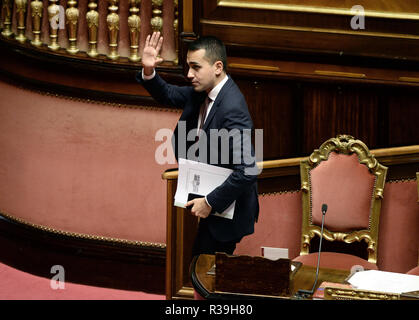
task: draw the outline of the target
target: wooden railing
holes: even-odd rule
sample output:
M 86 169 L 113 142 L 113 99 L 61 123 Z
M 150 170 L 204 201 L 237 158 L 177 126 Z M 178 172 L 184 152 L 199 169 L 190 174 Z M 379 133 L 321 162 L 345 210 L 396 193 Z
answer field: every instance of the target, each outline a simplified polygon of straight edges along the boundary
M 1 5 L 1 20 L 0 25 L 2 37 L 21 43 L 27 43 L 36 48 L 62 55 L 94 59 L 101 58 L 110 62 L 120 62 L 131 63 L 138 62 L 141 58 L 141 51 L 140 44 L 151 31 L 161 31 L 165 38 L 165 44 L 162 50 L 161 55 L 164 60 L 173 64 L 178 64 L 178 0 L 100 0 L 70 0 L 66 1 L 52 0 L 37 0 L 33 1 L 23 0 L 2 0 Z

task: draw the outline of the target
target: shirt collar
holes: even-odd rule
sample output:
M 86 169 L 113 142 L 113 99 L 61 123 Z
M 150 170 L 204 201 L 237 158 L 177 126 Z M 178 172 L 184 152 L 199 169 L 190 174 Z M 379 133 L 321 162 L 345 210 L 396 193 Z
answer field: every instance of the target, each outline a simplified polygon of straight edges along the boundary
M 228 75 L 226 75 L 223 80 L 212 89 L 208 94 L 208 97 L 212 100 L 210 101 L 215 101 L 216 98 L 224 85 L 227 81 L 228 79 Z

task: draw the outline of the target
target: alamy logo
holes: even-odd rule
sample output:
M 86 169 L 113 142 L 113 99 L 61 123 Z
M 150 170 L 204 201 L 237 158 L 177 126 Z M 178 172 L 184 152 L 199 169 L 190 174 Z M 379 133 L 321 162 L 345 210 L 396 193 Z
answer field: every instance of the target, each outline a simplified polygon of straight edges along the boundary
M 65 29 L 65 10 L 63 6 L 61 5 L 57 5 L 53 7 L 52 7 L 49 12 L 50 22 L 51 28 L 55 30 L 58 29 Z
M 351 8 L 351 14 L 353 14 L 354 15 L 352 19 L 351 20 L 351 27 L 353 30 L 357 30 L 361 29 L 364 30 L 365 28 L 365 11 L 363 6 L 359 5 L 356 5 Z
M 244 165 L 245 174 L 250 175 L 258 175 L 262 170 L 261 165 L 263 158 L 263 129 L 257 129 L 253 130 L 249 129 L 233 129 L 229 130 L 225 129 L 210 129 L 208 135 L 202 130 L 193 129 L 186 133 L 186 121 L 179 121 L 176 134 L 171 129 L 164 128 L 157 131 L 154 140 L 163 142 L 156 148 L 155 155 L 155 159 L 158 164 L 176 164 L 176 159 L 172 152 L 173 148 L 179 158 L 189 159 L 213 165 L 227 165 L 231 164 Z M 255 143 L 253 149 L 252 142 L 252 132 L 254 132 Z M 177 146 L 172 142 L 177 141 Z M 259 167 L 256 163 L 259 162 Z
M 51 278 L 50 283 L 50 285 L 51 289 L 55 290 L 60 289 L 65 289 L 65 271 L 63 266 L 61 265 L 55 265 L 51 267 L 51 274 L 56 274 Z

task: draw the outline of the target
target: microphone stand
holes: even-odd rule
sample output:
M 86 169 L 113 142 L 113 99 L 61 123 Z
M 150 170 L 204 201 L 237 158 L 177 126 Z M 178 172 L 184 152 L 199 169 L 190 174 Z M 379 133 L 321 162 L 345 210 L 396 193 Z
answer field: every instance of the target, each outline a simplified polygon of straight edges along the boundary
M 296 298 L 301 299 L 305 299 L 313 295 L 315 287 L 316 287 L 318 279 L 320 262 L 320 258 L 323 235 L 324 223 L 325 216 L 327 209 L 327 205 L 323 203 L 322 208 L 322 217 L 321 230 L 319 246 L 319 250 L 318 255 L 316 272 L 315 276 L 315 280 L 313 286 L 311 290 L 304 290 L 300 289 L 295 295 Z

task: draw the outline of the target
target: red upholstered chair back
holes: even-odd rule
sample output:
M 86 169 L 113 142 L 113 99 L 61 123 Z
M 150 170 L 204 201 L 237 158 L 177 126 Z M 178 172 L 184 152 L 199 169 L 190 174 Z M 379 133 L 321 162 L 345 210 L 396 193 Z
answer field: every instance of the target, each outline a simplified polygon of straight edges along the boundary
M 341 241 L 348 243 L 364 240 L 368 246 L 368 262 L 376 263 L 377 257 L 377 250 L 379 217 L 387 168 L 379 164 L 363 142 L 346 135 L 339 135 L 338 137 L 327 140 L 320 148 L 315 150 L 307 160 L 301 162 L 300 169 L 303 194 L 303 213 L 301 255 L 309 254 L 310 240 L 316 235 L 320 237 L 320 228 L 322 217 L 322 204 L 328 204 L 328 210 L 325 217 L 324 232 L 324 239 L 331 241 Z
M 349 232 L 362 229 L 368 229 L 371 209 L 373 198 L 373 191 L 376 180 L 376 176 L 370 173 L 367 167 L 359 162 L 356 154 L 349 155 L 334 152 L 330 152 L 328 160 L 320 162 L 319 165 L 310 170 L 310 178 L 312 205 L 311 206 L 311 215 L 313 224 L 320 225 L 322 218 L 321 207 L 323 203 L 327 203 L 328 207 L 327 219 L 325 217 L 325 228 L 331 231 L 336 231 Z

